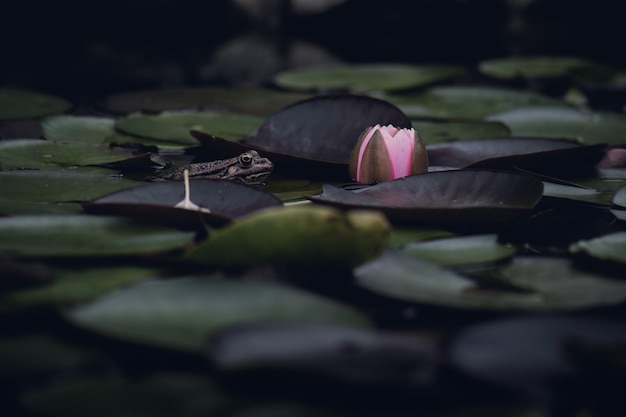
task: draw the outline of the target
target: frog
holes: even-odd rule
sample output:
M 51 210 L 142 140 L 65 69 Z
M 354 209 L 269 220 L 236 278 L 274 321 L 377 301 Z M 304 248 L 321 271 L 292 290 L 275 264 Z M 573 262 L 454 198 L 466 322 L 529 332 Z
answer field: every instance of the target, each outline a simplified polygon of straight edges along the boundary
M 156 176 L 150 177 L 146 180 L 154 182 L 161 182 L 173 180 L 184 180 L 184 171 L 187 170 L 189 179 L 206 178 L 231 180 L 240 182 L 251 185 L 265 185 L 265 182 L 273 170 L 273 163 L 267 158 L 261 157 L 256 150 L 249 150 L 233 158 L 188 164 Z

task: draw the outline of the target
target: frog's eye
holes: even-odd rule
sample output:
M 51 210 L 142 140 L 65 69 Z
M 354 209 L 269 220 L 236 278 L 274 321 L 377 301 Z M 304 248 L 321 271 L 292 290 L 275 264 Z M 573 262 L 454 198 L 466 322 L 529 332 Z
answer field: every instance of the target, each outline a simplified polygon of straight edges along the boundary
M 239 164 L 243 167 L 247 167 L 251 165 L 253 161 L 253 157 L 251 154 L 247 153 L 244 153 L 240 155 L 238 159 Z

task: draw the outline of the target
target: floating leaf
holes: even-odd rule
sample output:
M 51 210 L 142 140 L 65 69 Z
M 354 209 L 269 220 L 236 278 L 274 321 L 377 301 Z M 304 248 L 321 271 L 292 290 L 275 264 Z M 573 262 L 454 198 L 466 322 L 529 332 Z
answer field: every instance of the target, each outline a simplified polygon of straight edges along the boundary
M 207 112 L 196 113 L 184 112 L 170 112 L 157 115 L 131 115 L 117 120 L 115 125 L 116 129 L 126 134 L 142 137 L 165 142 L 172 142 L 190 145 L 197 145 L 197 141 L 190 136 L 190 130 L 200 131 L 208 134 L 233 140 L 240 140 L 253 132 L 264 120 L 256 116 L 231 113 Z
M 190 192 L 192 201 L 200 207 L 210 210 L 209 213 L 173 207 L 184 198 L 184 187 L 182 181 L 172 181 L 157 183 L 153 183 L 109 194 L 85 205 L 85 210 L 90 213 L 122 215 L 153 223 L 188 228 L 197 228 L 205 222 L 213 226 L 220 226 L 235 219 L 260 209 L 282 205 L 281 201 L 272 194 L 259 188 L 226 180 L 204 179 L 197 179 L 190 182 Z
M 626 263 L 626 232 L 616 232 L 588 240 L 583 240 L 575 243 L 570 246 L 570 251 L 574 253 L 585 253 L 593 257 L 605 260 L 622 263 Z
M 44 334 L 30 334 L 16 337 L 4 338 L 0 340 L 0 379 L 21 377 L 39 373 L 58 371 L 74 368 L 86 362 L 91 358 L 89 352 L 80 349 Z
M 214 232 L 209 239 L 188 251 L 186 258 L 193 261 L 210 265 L 233 267 L 244 267 L 261 264 L 281 264 L 309 268 L 320 267 L 327 269 L 335 267 L 350 268 L 376 256 L 382 250 L 389 236 L 389 225 L 384 216 L 377 212 L 359 211 L 344 213 L 328 207 L 310 206 L 275 207 L 249 215 L 228 226 Z
M 192 131 L 192 135 L 212 154 L 233 156 L 243 152 L 248 149 L 255 149 L 273 162 L 277 170 L 286 169 L 304 176 L 317 176 L 347 178 L 347 166 L 352 150 L 359 136 L 367 127 L 390 124 L 400 127 L 411 128 L 411 122 L 398 108 L 384 101 L 365 96 L 345 95 L 330 95 L 317 97 L 296 103 L 277 112 L 264 121 L 252 135 L 239 142 L 228 141 L 202 132 Z
M 597 144 L 622 145 L 626 144 L 623 133 L 626 128 L 626 115 L 618 113 L 587 112 L 571 108 L 538 106 L 517 108 L 502 112 L 489 115 L 486 119 L 492 121 L 498 121 L 507 125 L 511 130 L 513 136 L 531 136 L 576 139 L 586 144 Z
M 322 194 L 308 197 L 314 202 L 344 208 L 358 208 L 382 210 L 388 217 L 395 220 L 441 224 L 485 224 L 509 221 L 526 213 L 535 206 L 541 197 L 543 187 L 541 182 L 530 176 L 503 172 L 471 170 L 444 171 L 415 175 L 386 182 L 352 192 L 329 185 L 324 186 Z
M 493 288 L 482 288 L 472 281 L 436 265 L 399 252 L 388 252 L 386 255 L 355 269 L 355 276 L 359 285 L 374 292 L 401 300 L 453 308 L 532 311 L 561 311 L 617 304 L 626 300 L 626 283 L 577 269 L 567 259 L 555 258 L 522 257 L 516 258 L 508 265 L 500 269 L 495 279 L 512 290 L 497 290 Z
M 613 215 L 619 220 L 626 221 L 626 210 L 610 210 Z
M 498 320 L 471 326 L 458 334 L 451 342 L 450 357 L 452 365 L 467 375 L 484 382 L 508 388 L 533 398 L 560 395 L 572 391 L 553 390 L 555 382 L 560 389 L 574 388 L 561 382 L 577 380 L 583 376 L 583 372 L 572 359 L 565 344 L 580 340 L 603 341 L 620 338 L 626 331 L 626 326 L 621 321 L 582 316 L 541 316 L 539 317 L 526 317 Z M 611 384 L 612 378 L 601 378 L 593 382 L 594 386 L 603 391 Z M 568 406 L 572 405 L 573 396 L 568 395 Z M 506 413 L 498 415 L 510 415 Z
M 232 327 L 218 333 L 211 339 L 210 350 L 212 361 L 221 372 L 229 373 L 235 377 L 242 372 L 245 379 L 245 371 L 264 372 L 269 376 L 278 372 L 312 378 L 304 380 L 304 384 L 313 382 L 316 378 L 323 377 L 322 385 L 327 385 L 329 381 L 340 381 L 354 384 L 360 388 L 393 386 L 394 387 L 409 386 L 414 388 L 432 381 L 433 373 L 438 364 L 436 345 L 433 340 L 419 336 L 335 326 L 324 324 L 263 323 Z M 292 379 L 286 378 L 287 383 L 293 384 Z M 325 389 L 316 385 L 316 391 Z
M 62 256 L 83 256 L 100 257 L 126 255 L 148 255 L 180 248 L 191 243 L 194 237 L 194 233 L 153 226 L 149 226 L 114 217 L 75 215 L 25 215 L 21 216 L 0 218 L 0 235 L 4 236 L 0 243 L 0 255 L 11 256 L 49 257 Z
M 230 397 L 221 391 L 214 382 L 202 377 L 173 374 L 155 374 L 149 378 L 131 379 L 126 380 L 118 377 L 104 376 L 91 379 L 76 379 L 34 389 L 27 392 L 22 399 L 25 408 L 36 415 L 45 415 L 71 417 L 81 417 L 87 415 L 94 417 L 132 416 L 137 417 L 168 417 L 174 415 L 181 417 L 195 417 L 219 414 L 226 404 L 231 401 Z
M 67 311 L 68 318 L 79 325 L 108 335 L 138 342 L 191 351 L 202 352 L 205 348 L 207 337 L 219 330 L 233 325 L 266 321 L 287 322 L 292 321 L 335 324 L 358 327 L 368 327 L 369 321 L 355 310 L 341 304 L 301 290 L 272 284 L 216 279 L 220 276 L 173 279 L 142 284 L 110 294 L 90 304 Z
M 404 252 L 417 257 L 437 264 L 443 266 L 463 266 L 501 261 L 512 256 L 516 253 L 516 249 L 511 246 L 498 243 L 498 236 L 495 234 L 486 234 L 482 235 L 477 235 L 442 238 L 409 244 L 403 248 Z
M 382 90 L 398 90 L 414 88 L 450 79 L 461 75 L 465 72 L 461 67 L 441 65 L 416 65 L 385 63 L 379 64 L 371 63 L 367 64 L 299 68 L 286 70 L 277 74 L 274 78 L 274 83 L 280 87 L 293 90 L 313 92 L 320 91 L 340 91 L 360 92 Z
M 501 88 L 468 86 L 437 86 L 422 92 L 387 95 L 383 96 L 396 105 L 411 118 L 460 119 L 481 119 L 491 114 L 524 106 L 537 105 L 548 106 L 568 106 L 565 102 L 547 97 L 534 93 Z
M 520 170 L 557 176 L 570 173 L 578 174 L 593 167 L 602 157 L 604 150 L 604 145 L 595 145 L 585 146 L 573 141 L 542 138 L 522 137 L 511 137 L 507 138 L 497 138 L 477 139 L 429 145 L 427 149 L 430 165 L 459 168 L 487 168 L 511 170 Z
M 576 57 L 556 56 L 528 56 L 524 57 L 511 57 L 486 60 L 479 64 L 479 71 L 486 75 L 496 78 L 505 79 L 511 79 L 520 77 L 529 79 L 540 78 L 570 77 L 580 72 L 592 70 L 599 67 L 599 65 L 591 61 Z
M 613 201 L 612 199 L 613 204 L 614 204 L 621 207 L 626 207 L 626 186 L 621 187 L 614 196 Z
M 496 137 L 500 138 L 510 136 L 510 129 L 502 123 L 496 122 L 474 121 L 442 121 L 436 122 L 417 120 L 413 120 L 413 127 L 419 134 L 423 141 L 427 145 L 467 139 Z
M 43 304 L 65 306 L 89 301 L 111 291 L 145 279 L 154 277 L 157 269 L 138 266 L 112 266 L 104 268 L 79 268 L 71 269 L 65 268 L 55 270 L 55 280 L 48 285 L 12 292 L 4 297 L 2 309 L 11 309 L 28 307 Z
M 397 248 L 404 248 L 408 243 L 418 242 L 423 240 L 454 236 L 455 235 L 447 230 L 424 227 L 426 228 L 411 228 L 404 226 L 396 226 L 393 227 L 389 241 L 389 246 Z
M 594 189 L 583 187 L 548 182 L 544 182 L 544 196 L 549 197 L 570 199 L 572 200 L 588 202 L 596 204 L 609 204 L 603 200 L 603 197 L 601 193 Z
M 71 103 L 59 97 L 28 91 L 4 88 L 0 88 L 0 120 L 8 120 L 38 118 L 44 116 L 63 113 L 71 107 Z
M 104 109 L 115 114 L 127 114 L 141 112 L 153 114 L 168 110 L 180 110 L 190 108 L 198 108 L 205 111 L 234 112 L 262 116 L 266 116 L 279 109 L 307 97 L 306 95 L 261 88 L 239 87 L 229 88 L 198 88 L 154 90 L 117 94 L 106 97 L 101 104 Z
M 112 192 L 137 186 L 142 183 L 117 177 L 91 174 L 82 174 L 71 172 L 27 171 L 12 171 L 10 172 L 0 172 L 0 212 L 10 214 L 40 213 L 75 211 L 83 211 L 77 203 L 95 198 Z M 74 205 L 58 203 L 76 203 Z
M 139 157 L 130 150 L 118 148 L 112 148 L 107 145 L 100 145 L 85 143 L 65 143 L 42 140 L 25 139 L 17 140 L 1 141 L 0 146 L 0 160 L 4 170 L 23 169 L 67 170 L 79 166 L 112 164 Z
M 59 115 L 45 118 L 41 121 L 44 137 L 49 140 L 67 143 L 74 143 L 72 142 L 102 144 L 106 138 L 116 133 L 114 127 L 115 120 L 111 118 L 85 116 Z

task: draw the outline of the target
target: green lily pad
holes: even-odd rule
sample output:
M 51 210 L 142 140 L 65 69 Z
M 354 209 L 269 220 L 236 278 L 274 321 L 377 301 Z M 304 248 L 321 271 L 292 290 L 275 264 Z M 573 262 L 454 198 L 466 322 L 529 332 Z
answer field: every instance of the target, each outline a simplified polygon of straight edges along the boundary
M 24 169 L 68 170 L 80 166 L 114 164 L 125 160 L 138 158 L 131 150 L 119 148 L 111 148 L 107 145 L 99 145 L 87 143 L 65 143 L 42 140 L 23 139 L 17 140 L 4 141 L 0 142 L 0 160 L 4 170 Z
M 517 108 L 489 115 L 486 120 L 502 122 L 510 128 L 513 136 L 533 136 L 576 139 L 586 144 L 598 144 L 603 143 L 616 146 L 626 144 L 626 139 L 623 134 L 626 129 L 626 115 L 617 113 L 603 112 L 586 112 L 571 108 L 539 106 Z
M 584 253 L 596 258 L 622 263 L 626 263 L 626 232 L 617 232 L 587 240 L 583 240 L 575 243 L 570 246 L 569 250 L 574 253 Z
M 431 239 L 450 237 L 454 236 L 454 234 L 446 230 L 426 227 L 424 228 L 413 228 L 405 226 L 395 226 L 392 230 L 388 245 L 395 248 L 402 248 L 411 243 Z
M 0 379 L 46 372 L 67 370 L 78 366 L 89 360 L 91 355 L 87 351 L 77 348 L 45 334 L 31 334 L 14 337 L 0 339 Z
M 359 64 L 349 65 L 291 69 L 278 73 L 274 78 L 274 83 L 280 87 L 293 90 L 313 92 L 320 91 L 339 90 L 353 92 L 359 92 L 383 90 L 401 90 L 419 87 L 447 80 L 461 75 L 465 72 L 461 67 L 442 65 L 416 65 L 383 63 L 381 64 Z
M 9 256 L 32 257 L 82 256 L 97 257 L 128 255 L 148 255 L 181 248 L 192 243 L 195 233 L 181 231 L 160 227 L 145 225 L 123 219 L 113 217 L 78 215 L 25 215 L 21 216 L 0 218 L 0 235 L 4 236 L 0 244 L 0 255 Z
M 106 97 L 100 104 L 105 110 L 116 114 L 127 114 L 141 112 L 153 114 L 168 110 L 180 110 L 190 108 L 197 108 L 205 111 L 234 112 L 262 116 L 267 116 L 292 103 L 305 99 L 308 95 L 297 93 L 280 91 L 273 89 L 242 87 L 234 87 L 230 88 L 202 88 L 151 90 L 117 94 Z
M 624 221 L 626 221 L 626 210 L 618 210 L 612 209 L 614 210 L 610 210 L 613 215 L 619 220 Z
M 4 88 L 0 88 L 0 120 L 8 120 L 37 118 L 50 115 L 63 113 L 73 105 L 64 99 L 55 96 L 28 91 Z
M 182 112 L 170 112 L 157 115 L 131 115 L 117 120 L 115 126 L 117 130 L 126 134 L 167 142 L 173 142 L 190 145 L 198 145 L 197 141 L 188 132 L 192 130 L 203 132 L 215 136 L 237 141 L 242 139 L 249 135 L 263 122 L 263 118 L 255 116 L 231 113 L 207 112 L 196 113 Z
M 412 118 L 451 119 L 481 119 L 491 114 L 524 106 L 537 105 L 548 106 L 570 106 L 565 102 L 534 93 L 502 88 L 467 86 L 437 86 L 422 92 L 398 94 L 388 94 L 383 97 L 400 108 L 406 115 Z
M 181 417 L 199 417 L 219 414 L 221 409 L 231 401 L 231 397 L 221 391 L 215 383 L 207 378 L 174 374 L 157 374 L 147 378 L 126 380 L 119 377 L 106 376 L 88 379 L 75 379 L 30 390 L 22 397 L 21 401 L 25 408 L 36 415 L 49 416 L 80 417 L 88 415 L 94 417 L 169 417 L 173 415 Z
M 544 182 L 544 196 L 548 197 L 561 198 L 598 204 L 604 204 L 608 206 L 609 202 L 605 201 L 604 195 L 598 191 L 594 189 L 584 187 L 553 183 L 551 182 Z
M 111 118 L 84 116 L 62 115 L 53 116 L 47 117 L 41 121 L 44 137 L 49 140 L 67 143 L 74 143 L 72 142 L 102 144 L 107 137 L 113 135 L 115 132 L 114 126 L 115 120 Z
M 500 137 L 506 137 L 510 135 L 510 130 L 505 124 L 497 122 L 473 121 L 447 121 L 433 122 L 429 121 L 413 120 L 412 123 L 414 128 L 419 134 L 423 141 L 426 145 L 466 139 Z
M 509 245 L 505 245 L 498 242 L 498 236 L 494 234 L 485 234 L 483 235 L 477 235 L 443 238 L 414 243 L 408 245 L 403 248 L 404 252 L 417 257 L 437 264 L 441 266 L 463 266 L 488 263 L 500 261 L 508 258 L 514 255 L 517 249 Z
M 81 268 L 71 269 L 65 268 L 55 270 L 54 281 L 48 285 L 16 291 L 6 294 L 3 299 L 2 310 L 10 310 L 44 304 L 49 305 L 66 306 L 89 301 L 97 297 L 124 286 L 153 277 L 157 274 L 157 269 L 138 266 L 113 266 L 104 268 Z
M 473 281 L 434 264 L 397 251 L 389 251 L 385 255 L 355 269 L 355 275 L 358 285 L 376 293 L 404 301 L 455 308 L 490 310 L 533 311 L 563 311 L 617 304 L 626 300 L 626 282 L 615 280 L 601 275 L 583 271 L 574 267 L 569 259 L 558 258 L 518 257 L 498 271 L 495 280 L 512 289 L 506 290 L 499 290 L 492 288 L 483 288 Z
M 479 71 L 488 76 L 501 79 L 526 78 L 530 79 L 535 78 L 544 78 L 569 77 L 583 71 L 588 71 L 599 67 L 599 65 L 591 61 L 576 57 L 556 56 L 529 56 L 525 57 L 513 57 L 493 59 L 484 61 L 479 64 Z
M 196 262 L 215 266 L 244 267 L 260 264 L 278 264 L 310 268 L 321 267 L 325 269 L 336 267 L 350 268 L 378 255 L 386 243 L 389 235 L 389 224 L 382 214 L 372 211 L 359 211 L 344 213 L 333 208 L 309 205 L 265 209 L 241 218 L 237 222 L 216 231 L 204 242 L 188 251 L 186 258 Z
M 617 191 L 612 201 L 615 205 L 622 207 L 626 207 L 626 186 L 624 186 Z
M 62 212 L 82 210 L 78 204 L 83 201 L 90 200 L 112 192 L 137 186 L 143 183 L 116 177 L 92 174 L 83 174 L 71 172 L 43 171 L 11 171 L 9 172 L 0 172 L 0 213 L 13 214 Z
M 219 279 L 220 275 L 165 280 L 142 284 L 107 295 L 92 303 L 66 311 L 67 317 L 80 326 L 108 335 L 132 341 L 190 351 L 200 352 L 204 351 L 208 337 L 215 332 L 232 325 L 267 321 L 287 322 L 291 321 L 335 324 L 361 328 L 369 326 L 369 321 L 358 312 L 349 307 L 314 294 L 300 290 L 272 284 Z

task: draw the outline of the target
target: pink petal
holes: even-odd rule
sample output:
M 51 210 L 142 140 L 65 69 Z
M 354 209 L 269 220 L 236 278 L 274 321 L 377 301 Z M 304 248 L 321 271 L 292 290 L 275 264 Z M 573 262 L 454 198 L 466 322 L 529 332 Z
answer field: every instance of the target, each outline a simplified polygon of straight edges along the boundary
M 371 138 L 376 130 L 380 130 L 381 126 L 378 124 L 370 128 L 371 129 L 367 133 L 359 150 L 359 154 L 358 158 L 357 167 L 356 181 L 359 182 L 361 181 L 361 163 L 364 153 Z
M 392 168 L 392 174 L 393 178 L 397 178 L 410 175 L 414 149 L 414 133 L 413 129 L 399 129 L 394 138 L 384 135 L 384 136 Z

